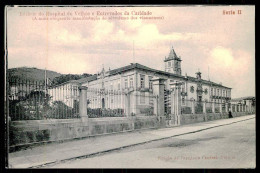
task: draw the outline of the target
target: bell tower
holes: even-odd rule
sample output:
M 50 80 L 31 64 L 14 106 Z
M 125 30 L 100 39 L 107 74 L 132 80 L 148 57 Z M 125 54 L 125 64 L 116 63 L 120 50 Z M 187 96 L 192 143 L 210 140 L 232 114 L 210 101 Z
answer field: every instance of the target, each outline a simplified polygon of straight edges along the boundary
M 180 56 L 178 57 L 173 48 L 172 46 L 172 49 L 171 49 L 168 57 L 165 57 L 164 64 L 165 62 L 165 71 L 171 73 L 181 75 L 181 61 L 182 61 Z

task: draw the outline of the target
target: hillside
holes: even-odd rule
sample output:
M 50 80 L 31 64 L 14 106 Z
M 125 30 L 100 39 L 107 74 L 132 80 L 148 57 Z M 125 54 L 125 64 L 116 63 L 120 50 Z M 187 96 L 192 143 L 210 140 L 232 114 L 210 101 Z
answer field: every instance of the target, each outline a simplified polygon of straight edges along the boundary
M 27 67 L 21 67 L 17 68 L 12 68 L 7 70 L 7 75 L 11 78 L 16 78 L 24 80 L 40 81 L 44 81 L 45 75 L 45 71 L 44 69 L 40 69 Z M 62 74 L 53 71 L 47 70 L 46 71 L 47 78 L 50 78 L 52 80 L 56 77 L 58 77 L 62 75 Z
M 40 69 L 27 67 L 20 67 L 18 68 L 12 68 L 7 70 L 8 75 L 10 78 L 11 79 L 16 79 L 34 81 L 41 81 L 43 82 L 45 78 L 45 71 L 44 69 Z M 46 76 L 52 81 L 52 85 L 56 85 L 72 80 L 77 80 L 86 77 L 90 76 L 92 75 L 87 73 L 81 74 L 61 74 L 53 71 L 47 70 L 46 71 Z

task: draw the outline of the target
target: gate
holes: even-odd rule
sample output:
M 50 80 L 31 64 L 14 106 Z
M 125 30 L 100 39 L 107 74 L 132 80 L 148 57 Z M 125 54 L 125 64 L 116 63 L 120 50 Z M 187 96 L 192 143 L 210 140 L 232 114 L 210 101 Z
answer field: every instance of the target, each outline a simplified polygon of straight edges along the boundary
M 171 95 L 170 90 L 168 90 L 164 89 L 164 109 L 166 117 L 168 118 L 171 113 Z

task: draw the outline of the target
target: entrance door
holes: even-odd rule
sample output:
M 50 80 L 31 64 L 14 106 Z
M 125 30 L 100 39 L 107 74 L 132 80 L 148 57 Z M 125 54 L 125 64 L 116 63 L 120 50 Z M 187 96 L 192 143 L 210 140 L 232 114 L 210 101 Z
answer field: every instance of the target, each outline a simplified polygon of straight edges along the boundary
M 105 107 L 105 100 L 106 99 L 102 98 L 102 109 L 106 108 Z

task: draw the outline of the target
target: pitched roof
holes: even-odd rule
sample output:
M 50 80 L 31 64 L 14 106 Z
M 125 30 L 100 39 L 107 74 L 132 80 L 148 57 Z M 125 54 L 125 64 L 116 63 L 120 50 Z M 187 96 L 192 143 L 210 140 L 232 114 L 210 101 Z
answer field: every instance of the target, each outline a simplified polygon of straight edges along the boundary
M 174 48 L 173 50 L 173 46 L 172 49 L 170 51 L 169 56 L 163 61 L 167 61 L 176 59 L 180 60 L 180 57 L 176 56 L 178 55 L 176 54 Z
M 168 58 L 174 58 L 172 59 L 177 58 L 178 58 L 173 48 L 172 48 L 169 54 Z
M 247 96 L 245 97 L 235 98 L 231 99 L 231 101 L 235 101 L 248 100 L 253 100 L 256 98 L 252 96 Z
M 88 77 L 82 78 L 78 80 L 77 79 L 77 83 L 82 84 L 80 83 L 87 82 L 93 81 L 97 79 L 97 74 L 95 74 L 93 75 Z
M 173 77 L 178 78 L 184 79 L 185 80 L 189 80 L 194 82 L 198 82 L 198 79 L 194 77 L 187 76 L 187 77 L 180 75 L 167 72 L 150 68 L 146 66 L 142 65 L 138 63 L 130 63 L 132 64 L 123 67 L 108 71 L 109 75 L 110 76 L 122 73 L 123 72 L 128 71 L 134 69 L 139 69 L 156 73 L 157 74 L 159 74 Z M 214 82 L 209 81 L 201 79 L 201 82 L 208 85 L 222 87 L 226 88 L 231 89 L 231 88 L 218 84 Z
M 76 80 L 70 80 L 60 84 L 52 86 L 51 88 L 57 87 L 67 84 L 71 83 L 72 85 L 72 83 L 79 84 L 86 82 L 89 82 L 97 79 L 97 75 L 96 74 L 88 77 L 86 77 Z

